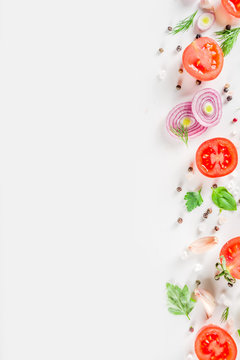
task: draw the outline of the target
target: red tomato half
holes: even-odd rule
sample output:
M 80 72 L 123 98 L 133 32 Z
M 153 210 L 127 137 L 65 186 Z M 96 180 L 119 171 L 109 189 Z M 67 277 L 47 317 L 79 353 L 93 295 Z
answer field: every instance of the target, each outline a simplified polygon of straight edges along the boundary
M 220 254 L 220 258 L 223 254 L 226 260 L 226 264 L 227 268 L 232 276 L 237 279 L 240 279 L 240 237 L 237 237 L 232 239 L 225 244 L 221 250 Z
M 240 0 L 222 0 L 222 3 L 224 7 L 227 11 L 230 14 L 236 17 L 240 18 Z
M 201 144 L 196 153 L 196 163 L 199 170 L 202 174 L 208 177 L 212 178 L 225 176 L 233 172 L 236 167 L 238 163 L 238 155 L 237 150 L 233 143 L 229 140 L 225 138 L 216 138 L 205 141 L 203 144 Z
M 224 61 L 224 56 L 222 51 L 220 47 L 215 40 L 207 37 L 202 37 L 195 40 L 184 50 L 183 57 L 183 63 L 184 67 L 188 73 L 199 80 L 203 81 L 207 81 L 215 79 L 220 73 L 222 69 Z
M 237 355 L 237 347 L 235 342 L 231 336 L 223 329 L 217 326 L 213 325 L 209 325 L 202 328 L 198 334 L 195 343 L 195 351 L 197 356 L 199 360 L 235 360 Z

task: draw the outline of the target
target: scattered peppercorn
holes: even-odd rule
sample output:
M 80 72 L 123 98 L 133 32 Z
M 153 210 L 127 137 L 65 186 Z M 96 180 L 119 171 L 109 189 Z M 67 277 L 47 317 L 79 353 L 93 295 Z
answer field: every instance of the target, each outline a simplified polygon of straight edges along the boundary
M 196 84 L 199 85 L 201 85 L 201 81 L 200 80 L 196 80 Z
M 200 280 L 196 280 L 196 286 L 198 286 L 202 283 L 201 282 Z
M 225 93 L 229 92 L 229 88 L 224 87 L 224 91 Z
M 159 48 L 159 52 L 162 53 L 164 52 L 164 49 L 163 48 Z
M 232 96 L 228 96 L 227 99 L 228 102 L 232 100 L 234 98 Z
M 231 289 L 233 286 L 233 284 L 229 282 L 228 285 Z
M 182 190 L 182 188 L 181 187 L 177 187 L 177 192 L 181 192 Z
M 198 34 L 196 35 L 196 39 L 198 39 L 202 37 L 200 36 L 202 35 Z
M 228 83 L 227 83 L 223 86 L 226 88 L 230 88 L 230 84 Z
M 168 26 L 168 31 L 172 32 L 171 31 L 174 29 L 170 26 Z
M 235 123 L 239 120 L 236 118 L 235 118 L 233 119 L 233 123 Z
M 181 224 L 183 223 L 183 220 L 180 216 L 177 221 L 180 225 Z
M 215 189 L 219 186 L 217 184 L 213 184 L 212 188 L 213 186 L 213 189 Z
M 215 226 L 214 230 L 217 231 L 219 231 L 219 227 L 217 226 Z
M 194 328 L 191 326 L 189 329 L 189 330 L 192 334 L 194 332 Z
M 181 74 L 183 73 L 183 69 L 181 67 L 179 70 L 180 75 Z
M 179 83 L 176 87 L 177 90 L 181 90 L 181 85 Z
M 214 278 L 216 281 L 220 280 L 219 274 L 216 274 Z
M 240 203 L 240 198 L 238 201 L 239 205 Z
M 231 30 L 231 25 L 229 24 L 227 25 L 226 25 L 225 29 L 227 30 Z
M 179 52 L 183 49 L 182 48 L 179 44 L 176 49 L 177 52 Z
M 188 169 L 188 172 L 193 172 L 193 167 L 191 165 Z
M 208 213 L 207 212 L 203 214 L 203 218 L 207 219 L 208 217 Z
M 211 214 L 212 212 L 212 208 L 208 208 L 207 211 L 208 214 Z

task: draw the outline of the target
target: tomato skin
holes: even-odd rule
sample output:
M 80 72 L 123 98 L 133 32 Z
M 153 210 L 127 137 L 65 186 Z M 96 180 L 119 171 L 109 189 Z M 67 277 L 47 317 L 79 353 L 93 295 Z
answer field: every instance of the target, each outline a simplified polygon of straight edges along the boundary
M 236 148 L 234 144 L 229 140 L 225 138 L 213 138 L 202 143 L 199 147 L 196 153 L 196 163 L 199 171 L 204 175 L 211 178 L 216 178 L 225 176 L 229 174 L 234 171 L 238 163 L 238 153 Z
M 224 61 L 224 56 L 222 50 L 216 41 L 210 38 L 206 37 L 202 37 L 194 40 L 184 51 L 183 56 L 183 63 L 184 67 L 189 74 L 199 80 L 204 81 L 209 81 L 215 79 L 219 75 L 222 70 Z
M 235 360 L 237 356 L 237 347 L 235 342 L 228 332 L 221 328 L 215 325 L 207 325 L 200 330 L 195 341 L 195 352 L 199 360 L 218 360 L 222 359 L 227 360 Z
M 237 279 L 240 279 L 240 237 L 236 237 L 228 241 L 222 248 L 220 254 L 220 259 L 222 255 L 223 256 L 224 256 L 226 260 L 226 266 L 232 276 Z
M 235 17 L 240 18 L 240 0 L 222 0 L 222 4 L 225 9 L 227 12 Z

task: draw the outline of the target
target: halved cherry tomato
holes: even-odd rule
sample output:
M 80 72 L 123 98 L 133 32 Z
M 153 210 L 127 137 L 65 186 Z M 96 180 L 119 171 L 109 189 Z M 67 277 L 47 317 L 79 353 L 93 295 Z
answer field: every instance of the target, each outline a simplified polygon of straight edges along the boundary
M 238 163 L 238 155 L 237 150 L 233 143 L 229 140 L 225 138 L 215 138 L 206 141 L 201 144 L 196 153 L 196 163 L 199 170 L 202 174 L 208 177 L 212 178 L 225 176 L 233 172 L 236 167 Z
M 213 325 L 209 325 L 202 328 L 198 334 L 195 343 L 195 352 L 199 360 L 235 360 L 237 355 L 237 347 L 235 342 L 231 336 L 223 329 L 217 326 Z
M 226 260 L 226 266 L 232 276 L 237 279 L 240 279 L 240 237 L 237 237 L 232 239 L 225 244 L 221 250 L 220 255 L 220 259 L 222 255 L 223 256 L 224 256 Z
M 227 11 L 230 14 L 238 18 L 240 18 L 240 0 L 222 0 L 222 3 L 224 7 Z
M 207 37 L 202 37 L 195 40 L 184 50 L 183 57 L 183 64 L 187 72 L 191 75 L 199 80 L 203 81 L 207 81 L 215 79 L 220 73 L 222 69 L 224 61 L 224 56 L 222 50 L 215 40 Z

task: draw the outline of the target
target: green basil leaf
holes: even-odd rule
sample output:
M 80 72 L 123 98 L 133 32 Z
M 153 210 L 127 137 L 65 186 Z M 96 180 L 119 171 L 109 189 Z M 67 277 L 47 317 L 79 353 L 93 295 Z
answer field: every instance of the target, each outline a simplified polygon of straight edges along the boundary
M 218 206 L 221 210 L 236 211 L 237 209 L 237 204 L 234 198 L 231 193 L 229 193 L 227 189 L 224 187 L 219 187 L 215 189 L 213 189 L 212 194 L 212 200 L 216 206 Z

